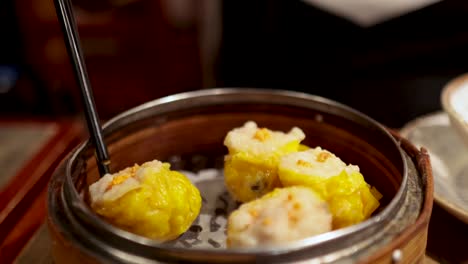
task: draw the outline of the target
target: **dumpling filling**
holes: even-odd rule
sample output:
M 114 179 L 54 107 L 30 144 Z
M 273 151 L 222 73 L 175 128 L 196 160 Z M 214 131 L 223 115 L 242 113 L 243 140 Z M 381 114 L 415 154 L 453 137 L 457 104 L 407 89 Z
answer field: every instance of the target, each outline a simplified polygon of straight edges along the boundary
M 332 217 L 326 203 L 315 193 L 310 188 L 299 186 L 283 188 L 277 189 L 258 199 L 245 204 L 231 214 L 228 220 L 227 237 L 227 246 L 231 248 L 252 247 L 278 245 L 330 231 L 332 227 Z

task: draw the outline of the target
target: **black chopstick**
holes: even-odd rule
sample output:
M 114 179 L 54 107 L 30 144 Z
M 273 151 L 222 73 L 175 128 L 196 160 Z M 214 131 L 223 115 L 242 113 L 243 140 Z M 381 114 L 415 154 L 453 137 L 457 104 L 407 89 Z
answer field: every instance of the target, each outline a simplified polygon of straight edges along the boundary
M 62 28 L 67 49 L 74 71 L 75 77 L 80 89 L 87 124 L 91 139 L 96 149 L 96 154 L 97 164 L 101 177 L 108 173 L 110 161 L 106 145 L 103 139 L 97 111 L 95 105 L 83 56 L 76 24 L 70 0 L 54 0 L 57 16 Z

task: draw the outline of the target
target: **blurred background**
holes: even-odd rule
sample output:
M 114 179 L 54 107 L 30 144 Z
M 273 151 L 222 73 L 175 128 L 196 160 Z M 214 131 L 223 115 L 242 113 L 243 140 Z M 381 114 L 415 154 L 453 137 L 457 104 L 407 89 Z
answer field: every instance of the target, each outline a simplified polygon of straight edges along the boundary
M 440 94 L 443 87 L 449 80 L 468 71 L 468 0 L 254 0 L 72 0 L 88 70 L 100 118 L 106 120 L 134 106 L 169 94 L 216 87 L 246 87 L 294 90 L 330 98 L 361 111 L 387 126 L 397 129 L 416 117 L 441 109 Z M 31 259 L 23 263 L 40 263 L 39 256 L 47 258 L 48 236 L 43 224 L 46 214 L 47 182 L 60 160 L 85 138 L 81 102 L 52 0 L 0 0 L 0 169 L 0 257 L 2 263 L 13 261 L 37 230 L 39 235 L 35 236 L 38 254 L 29 254 Z M 465 263 L 468 258 L 466 248 L 468 233 L 467 225 L 453 217 L 435 203 L 427 247 L 429 253 L 444 263 Z
M 388 126 L 398 128 L 417 116 L 440 109 L 439 95 L 444 84 L 453 77 L 468 71 L 468 26 L 466 20 L 468 1 L 436 1 L 372 21 L 354 20 L 340 11 L 334 12 L 318 4 L 319 0 L 299 1 L 274 0 L 240 1 L 202 0 L 74 0 L 75 12 L 96 103 L 101 119 L 107 119 L 131 107 L 168 94 L 213 87 L 254 87 L 295 90 L 326 97 L 346 104 L 367 114 Z M 0 2 L 0 115 L 7 118 L 22 117 L 57 118 L 77 116 L 81 111 L 79 95 L 51 0 L 5 0 Z M 361 14 L 371 14 L 373 0 L 361 8 Z M 389 6 L 402 1 L 386 1 Z

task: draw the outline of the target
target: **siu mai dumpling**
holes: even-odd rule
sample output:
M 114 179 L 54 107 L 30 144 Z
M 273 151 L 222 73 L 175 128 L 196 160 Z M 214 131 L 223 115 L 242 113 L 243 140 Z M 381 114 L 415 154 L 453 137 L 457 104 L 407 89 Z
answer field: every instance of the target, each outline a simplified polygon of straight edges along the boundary
M 228 190 L 235 200 L 242 202 L 247 202 L 262 196 L 280 185 L 277 171 L 279 160 L 281 156 L 292 152 L 298 151 L 301 142 L 305 137 L 303 131 L 295 126 L 287 133 L 279 131 L 275 131 L 265 128 L 259 128 L 255 122 L 250 121 L 245 123 L 242 127 L 235 128 L 228 133 L 224 141 L 224 145 L 228 147 L 229 153 L 225 158 L 224 169 L 225 184 Z
M 227 246 L 231 248 L 262 247 L 276 246 L 331 231 L 332 227 L 332 217 L 327 204 L 311 188 L 300 186 L 281 188 L 276 189 L 260 198 L 242 205 L 229 216 L 227 230 Z
M 161 241 L 171 240 L 176 238 L 187 230 L 199 214 L 201 205 L 201 197 L 197 188 L 190 182 L 188 178 L 179 172 L 170 170 L 170 164 L 154 160 L 140 165 L 135 165 L 113 174 L 107 174 L 89 187 L 90 201 L 91 208 L 110 223 L 116 226 L 139 235 Z

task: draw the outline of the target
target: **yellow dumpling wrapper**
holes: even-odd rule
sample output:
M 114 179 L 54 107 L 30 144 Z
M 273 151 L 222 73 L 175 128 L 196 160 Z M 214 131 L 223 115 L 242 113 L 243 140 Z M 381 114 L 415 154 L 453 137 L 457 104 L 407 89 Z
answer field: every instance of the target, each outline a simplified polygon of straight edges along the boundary
M 99 215 L 105 218 L 108 222 L 133 233 L 160 241 L 173 240 L 186 231 L 199 214 L 201 206 L 201 197 L 199 191 L 189 180 L 186 176 L 176 171 L 170 171 L 170 164 L 160 162 L 155 160 L 123 170 L 115 174 L 107 174 L 97 182 L 90 186 L 90 197 L 92 209 Z
M 293 152 L 298 151 L 300 143 L 305 137 L 304 133 L 298 128 L 293 128 L 287 133 L 279 131 L 274 131 L 264 128 L 259 128 L 255 122 L 250 121 L 245 123 L 242 127 L 234 129 L 228 133 L 224 141 L 224 145 L 228 147 L 229 153 L 225 158 L 224 167 L 224 174 L 225 184 L 228 190 L 235 200 L 242 202 L 247 202 L 260 197 L 277 187 L 281 186 L 278 178 L 278 174 L 277 170 L 280 157 L 286 154 Z
M 333 228 L 336 229 L 352 225 L 367 219 L 379 206 L 380 193 L 374 187 L 371 192 L 371 186 L 366 183 L 364 178 L 357 166 L 347 165 L 332 153 L 317 146 L 317 148 L 285 155 L 281 160 L 279 166 L 279 177 L 283 186 L 290 186 L 301 185 L 310 187 L 316 191 L 328 204 L 333 217 Z

